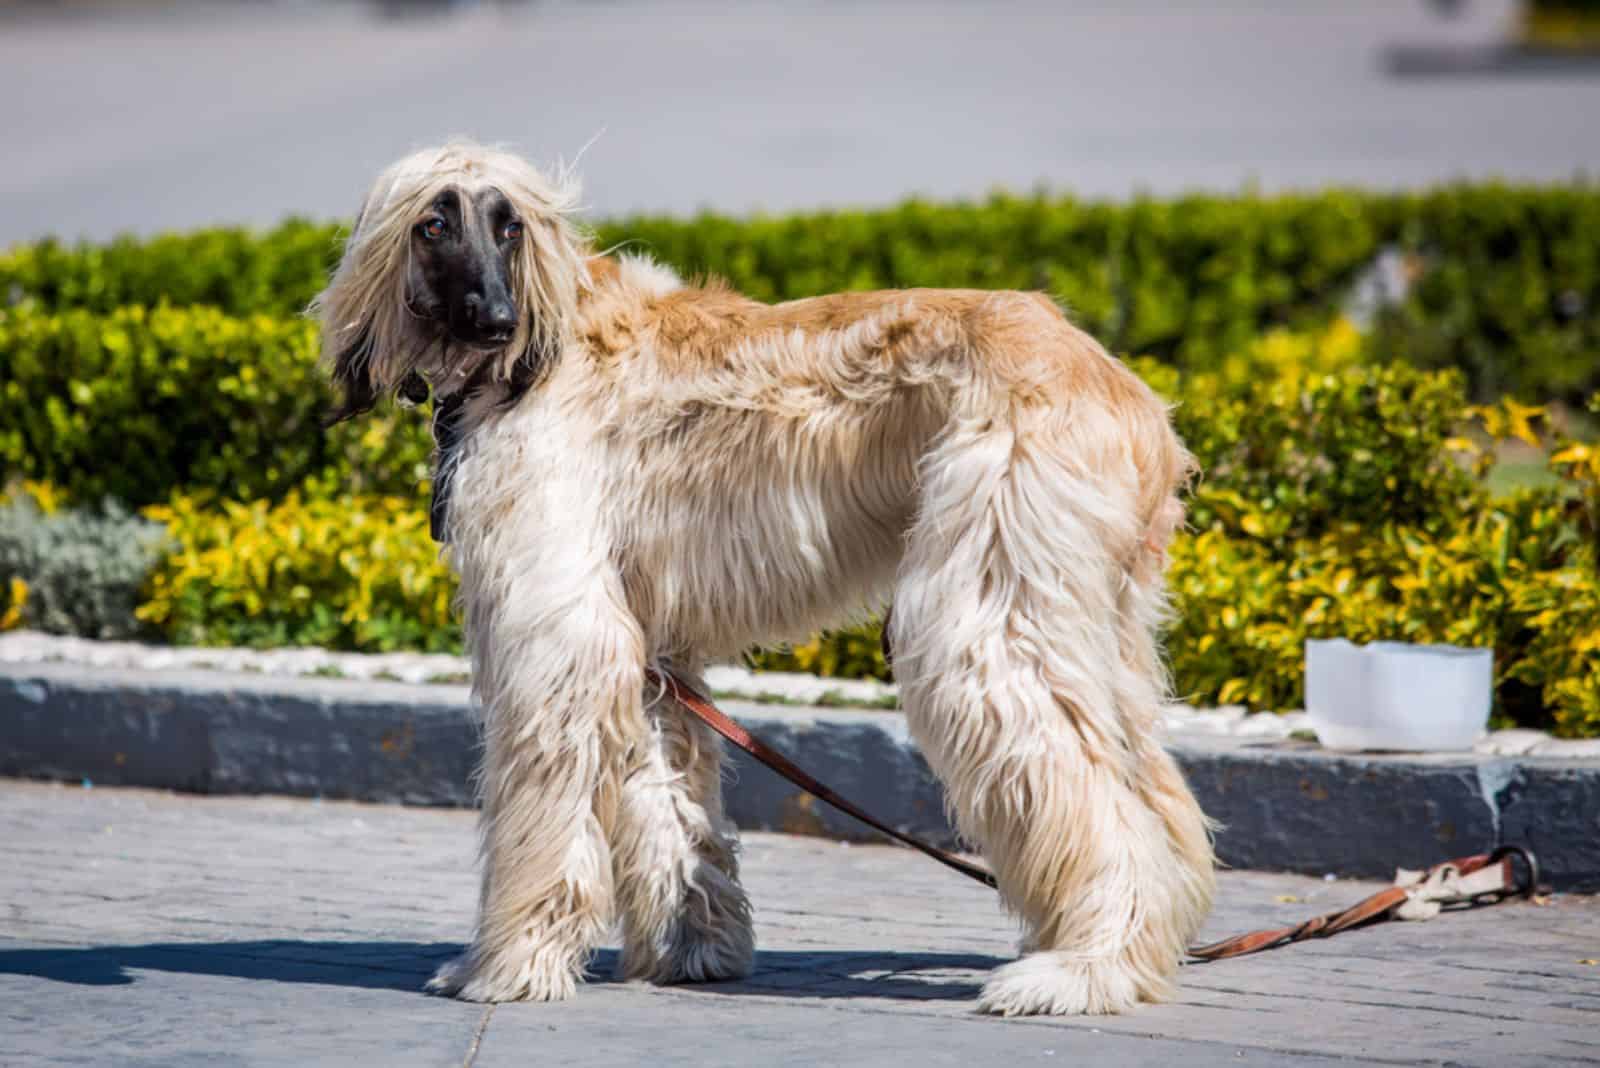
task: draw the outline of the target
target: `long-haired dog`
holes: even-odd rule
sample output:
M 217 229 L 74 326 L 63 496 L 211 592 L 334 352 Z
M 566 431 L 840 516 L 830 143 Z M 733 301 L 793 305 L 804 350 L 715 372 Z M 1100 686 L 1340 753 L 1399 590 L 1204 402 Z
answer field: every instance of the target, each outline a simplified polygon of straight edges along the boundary
M 1025 930 L 1022 957 L 987 980 L 980 1007 L 998 1013 L 1107 1013 L 1162 997 L 1213 896 L 1213 859 L 1206 821 L 1157 735 L 1166 684 L 1157 644 L 1165 544 L 1183 514 L 1175 495 L 1192 465 L 1156 395 L 1039 294 L 927 290 L 838 294 L 768 306 L 716 284 L 690 285 L 645 258 L 597 256 L 573 221 L 575 188 L 504 152 L 458 143 L 394 163 L 368 193 L 338 268 L 317 306 L 345 418 L 396 392 L 435 397 L 451 539 L 483 722 L 480 911 L 471 948 L 432 979 L 431 990 L 479 1001 L 569 997 L 615 915 L 623 921 L 622 975 L 665 983 L 740 978 L 753 964 L 752 920 L 720 794 L 720 739 L 646 682 L 647 667 L 660 664 L 693 681 L 706 660 L 805 635 L 892 602 L 891 634 L 905 714 L 965 838 L 982 851 Z

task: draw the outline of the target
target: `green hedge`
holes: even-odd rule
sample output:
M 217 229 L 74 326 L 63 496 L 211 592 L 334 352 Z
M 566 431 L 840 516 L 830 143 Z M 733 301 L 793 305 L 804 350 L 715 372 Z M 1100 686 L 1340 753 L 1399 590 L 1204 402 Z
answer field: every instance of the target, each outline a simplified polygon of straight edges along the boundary
M 1545 13 L 1578 14 L 1600 18 L 1600 0 L 1531 0 L 1529 6 L 1535 13 Z
M 264 233 L 240 228 L 215 228 L 143 239 L 123 237 L 109 243 L 68 246 L 54 240 L 19 246 L 0 257 L 0 304 L 30 304 L 49 311 L 76 309 L 103 312 L 134 304 L 212 305 L 236 315 L 266 314 L 292 316 L 301 313 L 324 284 L 342 249 L 343 230 L 336 225 L 292 219 Z
M 343 489 L 411 494 L 427 476 L 431 446 L 425 419 L 396 409 L 324 432 L 320 422 L 333 400 L 315 361 L 316 330 L 309 321 L 230 317 L 212 308 L 126 307 L 101 316 L 77 309 L 57 314 L 21 308 L 0 314 L 0 475 L 50 481 L 74 500 L 94 502 L 107 496 L 135 506 L 163 500 L 173 491 L 213 491 L 231 499 L 274 498 L 310 479 Z
M 782 300 L 838 289 L 927 285 L 1048 290 L 1064 300 L 1077 318 L 1116 351 L 1153 356 L 1192 370 L 1205 370 L 1267 328 L 1328 323 L 1359 275 L 1385 247 L 1403 251 L 1421 276 L 1411 296 L 1377 325 L 1383 351 L 1431 367 L 1460 366 L 1476 395 L 1576 396 L 1600 384 L 1594 353 L 1600 329 L 1600 192 L 1592 187 L 1512 187 L 1490 184 L 1448 187 L 1418 194 L 1326 193 L 1276 196 L 1197 196 L 1116 204 L 1053 196 L 995 196 L 981 203 L 907 202 L 893 208 L 742 219 L 706 214 L 691 219 L 633 218 L 600 223 L 598 243 L 644 249 L 689 274 L 713 273 L 761 299 Z M 123 304 L 213 304 L 234 315 L 297 313 L 320 287 L 340 248 L 339 227 L 295 221 L 259 235 L 231 228 L 71 248 L 49 241 L 0 255 L 0 302 L 48 311 L 74 308 L 105 312 Z
M 713 273 L 762 300 L 785 300 L 837 289 L 931 286 L 1043 289 L 1063 299 L 1077 319 L 1113 348 L 1202 367 L 1251 340 L 1267 326 L 1324 321 L 1337 306 L 1344 289 L 1380 248 L 1382 236 L 1371 223 L 1368 198 L 1350 192 L 1268 198 L 1189 197 L 1118 205 L 1059 197 L 996 196 L 981 204 L 939 204 L 911 201 L 891 209 L 742 220 L 705 214 L 687 222 L 660 218 L 630 219 L 604 229 L 602 240 L 624 240 L 692 273 Z
M 1404 304 L 1378 317 L 1373 343 L 1380 350 L 1426 368 L 1460 368 L 1479 400 L 1510 392 L 1530 399 L 1577 398 L 1600 385 L 1600 189 L 1584 186 L 1533 191 L 1489 185 L 1397 196 L 1384 202 L 1375 225 L 1412 253 L 1420 272 L 1414 292 Z

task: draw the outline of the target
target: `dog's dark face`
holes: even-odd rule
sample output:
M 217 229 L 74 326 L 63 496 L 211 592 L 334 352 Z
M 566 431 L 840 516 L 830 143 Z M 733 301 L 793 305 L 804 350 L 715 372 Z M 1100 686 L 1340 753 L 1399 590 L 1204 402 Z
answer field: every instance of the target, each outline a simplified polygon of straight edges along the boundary
M 509 198 L 491 186 L 469 194 L 452 188 L 442 191 L 412 228 L 408 302 L 413 313 L 435 324 L 449 343 L 481 350 L 500 349 L 510 342 L 517 328 L 517 305 L 511 289 L 510 260 L 522 241 L 524 222 L 518 218 Z
M 586 277 L 585 244 L 565 217 L 576 205 L 576 189 L 548 180 L 519 158 L 478 146 L 458 145 L 416 152 L 383 171 L 365 197 L 339 265 L 312 307 L 322 322 L 322 344 L 340 399 L 326 419 L 330 425 L 369 410 L 384 396 L 394 394 L 413 402 L 477 397 L 499 411 L 527 393 L 556 362 Z

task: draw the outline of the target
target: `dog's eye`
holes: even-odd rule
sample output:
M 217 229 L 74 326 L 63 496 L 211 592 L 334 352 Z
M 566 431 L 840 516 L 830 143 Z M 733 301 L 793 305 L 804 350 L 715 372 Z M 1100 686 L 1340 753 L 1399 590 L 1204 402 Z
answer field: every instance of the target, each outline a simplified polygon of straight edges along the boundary
M 424 221 L 418 227 L 418 232 L 423 236 L 431 240 L 443 236 L 446 226 L 443 219 L 436 217 Z
M 504 226 L 502 235 L 505 240 L 514 240 L 518 239 L 523 235 L 524 229 L 523 224 L 519 221 L 511 221 Z

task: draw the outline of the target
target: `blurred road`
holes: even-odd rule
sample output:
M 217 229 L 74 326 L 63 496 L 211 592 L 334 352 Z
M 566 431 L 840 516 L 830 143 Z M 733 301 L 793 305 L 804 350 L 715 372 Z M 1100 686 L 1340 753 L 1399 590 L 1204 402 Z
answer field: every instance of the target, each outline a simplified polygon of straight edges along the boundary
M 458 133 L 513 143 L 538 159 L 570 158 L 600 134 L 582 161 L 592 212 L 784 209 L 887 202 L 914 192 L 944 197 L 1041 184 L 1096 195 L 1334 184 L 1415 185 L 1468 175 L 1557 180 L 1600 168 L 1600 78 L 1578 74 L 1393 75 L 1384 58 L 1393 45 L 1491 43 L 1503 32 L 1507 0 L 1474 0 L 1464 20 L 1440 21 L 1422 0 L 1138 0 L 1065 3 L 902 0 L 688 3 L 663 0 L 461 5 L 444 14 L 388 19 L 368 4 L 82 4 L 69 16 L 0 15 L 1 245 L 50 233 L 99 237 L 228 221 L 268 224 L 290 213 L 348 216 L 375 170 L 407 149 Z

